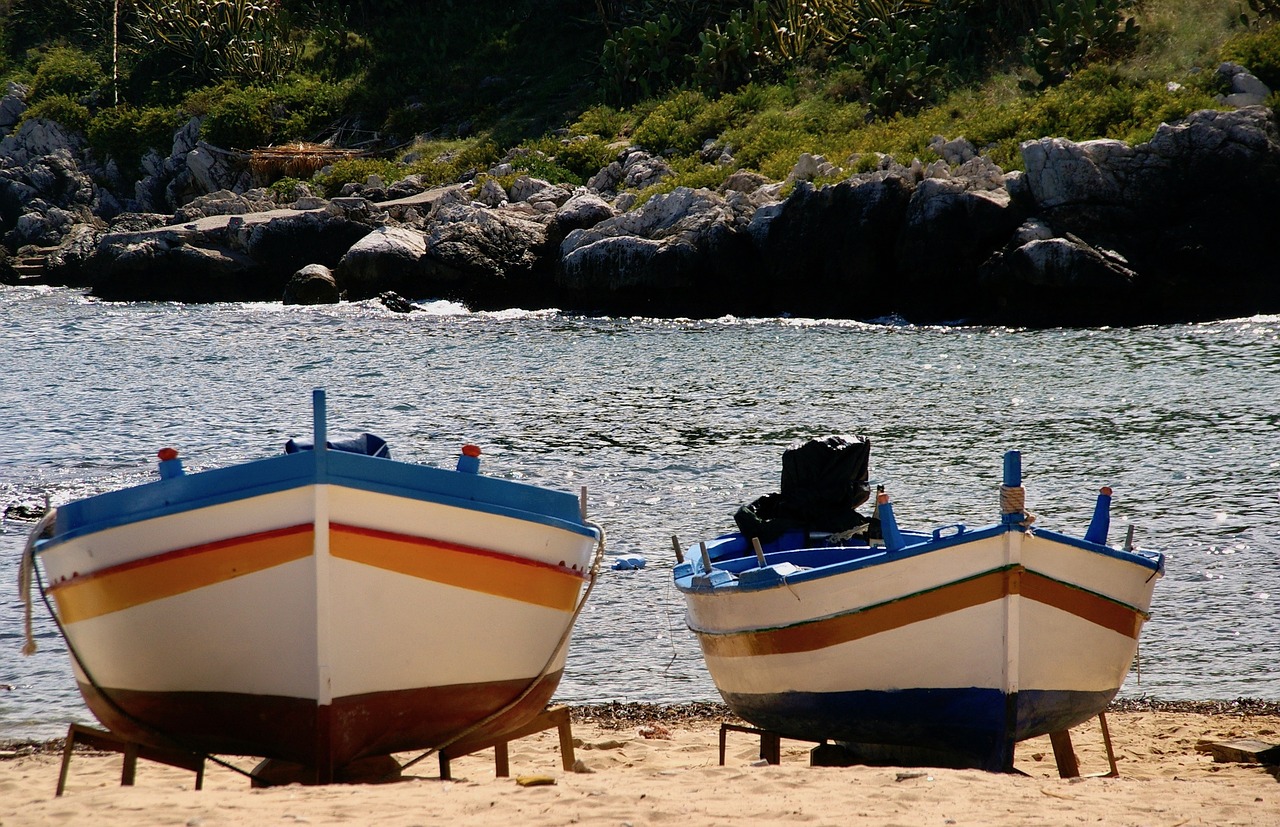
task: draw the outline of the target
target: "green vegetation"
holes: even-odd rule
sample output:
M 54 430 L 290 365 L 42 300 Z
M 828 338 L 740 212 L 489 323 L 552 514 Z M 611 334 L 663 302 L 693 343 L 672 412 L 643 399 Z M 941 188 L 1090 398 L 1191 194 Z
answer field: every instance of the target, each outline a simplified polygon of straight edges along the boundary
M 631 143 L 665 156 L 675 174 L 641 197 L 678 186 L 716 186 L 739 167 L 783 179 L 803 151 L 822 155 L 845 169 L 872 169 L 884 154 L 903 162 L 934 160 L 928 145 L 933 136 L 966 137 L 1006 169 L 1020 166 L 1019 143 L 1045 135 L 1146 141 L 1158 124 L 1216 104 L 1216 65 L 1224 59 L 1239 62 L 1276 90 L 1280 85 L 1280 0 L 905 0 L 507 0 L 479 5 L 458 0 L 135 0 L 12 0 L 0 4 L 0 74 L 30 85 L 28 118 L 43 117 L 86 133 L 92 147 L 132 175 L 148 148 L 167 150 L 174 129 L 193 115 L 204 116 L 202 138 L 222 147 L 244 149 L 296 140 L 332 139 L 341 145 L 383 148 L 383 156 L 336 163 L 313 182 L 329 196 L 375 173 L 387 181 L 414 173 L 430 184 L 454 181 L 506 161 L 516 173 L 581 184 Z M 718 163 L 721 149 L 732 154 L 733 167 Z

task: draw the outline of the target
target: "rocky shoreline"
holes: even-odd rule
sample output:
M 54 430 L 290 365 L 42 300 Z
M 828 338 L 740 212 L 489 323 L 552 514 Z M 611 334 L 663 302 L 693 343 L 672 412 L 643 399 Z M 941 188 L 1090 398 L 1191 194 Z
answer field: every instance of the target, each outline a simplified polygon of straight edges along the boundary
M 1026 171 L 1004 172 L 964 139 L 934 138 L 938 162 L 903 165 L 883 156 L 848 160 L 859 172 L 844 171 L 821 157 L 802 156 L 785 182 L 739 171 L 718 190 L 678 188 L 635 206 L 634 192 L 672 175 L 665 161 L 635 146 L 620 149 L 617 159 L 580 188 L 513 174 L 508 163 L 451 186 L 430 188 L 417 178 L 347 186 L 340 198 L 320 199 L 303 184 L 283 200 L 198 137 L 198 119 L 177 133 L 170 157 L 145 159 L 146 177 L 129 188 L 114 167 L 98 163 L 81 139 L 44 120 L 17 122 L 23 89 L 11 87 L 0 108 L 0 266 L 0 283 L 76 286 L 105 301 L 277 301 L 307 305 L 382 297 L 389 309 L 411 311 L 417 299 L 454 299 L 475 310 L 555 307 L 569 313 L 670 317 L 777 316 L 864 319 L 895 317 L 914 323 L 968 322 L 1025 326 L 1124 325 L 1201 320 L 1280 312 L 1275 240 L 1280 229 L 1280 135 L 1273 110 L 1263 106 L 1201 111 L 1161 128 L 1146 144 L 1044 138 L 1021 146 Z M 732 164 L 727 148 L 707 146 L 718 162 Z

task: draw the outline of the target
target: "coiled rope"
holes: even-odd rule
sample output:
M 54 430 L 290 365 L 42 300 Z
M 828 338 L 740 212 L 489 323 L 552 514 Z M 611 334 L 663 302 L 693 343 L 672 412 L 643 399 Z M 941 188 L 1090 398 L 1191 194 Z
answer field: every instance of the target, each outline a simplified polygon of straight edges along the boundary
M 1016 523 L 1028 528 L 1036 519 L 1035 515 L 1025 510 L 1025 489 L 1021 486 L 1014 486 L 1000 485 L 1000 499 L 1001 513 L 1006 515 L 1013 514 L 1022 514 L 1024 518 Z

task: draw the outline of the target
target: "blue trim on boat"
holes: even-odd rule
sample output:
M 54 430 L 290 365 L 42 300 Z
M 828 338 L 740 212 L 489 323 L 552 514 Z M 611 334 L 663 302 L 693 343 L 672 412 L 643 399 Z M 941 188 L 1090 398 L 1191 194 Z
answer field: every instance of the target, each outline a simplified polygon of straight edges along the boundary
M 521 483 L 336 451 L 321 450 L 295 453 L 155 481 L 61 505 L 58 509 L 55 537 L 42 546 L 128 524 L 316 484 L 330 484 L 499 515 L 551 526 L 594 538 L 596 530 L 581 523 L 578 500 L 574 495 Z
M 1017 693 L 1013 703 L 998 689 L 973 687 L 949 689 L 866 690 L 828 693 L 800 692 L 757 694 L 721 693 L 737 715 L 759 727 L 794 739 L 911 747 L 934 752 L 943 765 L 972 767 L 1000 772 L 1012 768 L 1012 743 L 1074 726 L 1104 710 L 1116 692 L 1090 692 L 1034 690 Z
M 904 546 L 894 550 L 862 544 L 830 547 L 804 548 L 805 536 L 802 532 L 791 532 L 775 541 L 762 546 L 768 566 L 788 563 L 804 568 L 800 571 L 788 572 L 784 580 L 790 584 L 820 579 L 934 552 L 997 536 L 1010 531 L 1025 531 L 1024 526 L 1002 523 L 946 535 L 903 530 Z M 701 593 L 730 589 L 748 591 L 777 587 L 783 579 L 763 576 L 734 580 L 699 577 L 704 573 L 699 555 L 691 555 L 690 561 L 676 566 L 673 572 L 676 587 L 682 592 Z M 734 533 L 720 536 L 706 543 L 708 554 L 716 570 L 738 575 L 758 567 L 758 562 L 741 534 Z M 1154 573 L 1164 572 L 1163 554 L 1150 551 L 1117 549 L 1045 529 L 1036 529 L 1034 533 L 1038 536 L 1149 569 Z

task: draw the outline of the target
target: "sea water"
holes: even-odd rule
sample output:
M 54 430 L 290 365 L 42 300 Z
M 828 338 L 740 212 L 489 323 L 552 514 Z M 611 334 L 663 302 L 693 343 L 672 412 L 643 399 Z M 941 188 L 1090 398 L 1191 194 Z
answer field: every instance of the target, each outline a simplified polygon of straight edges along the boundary
M 778 489 L 782 450 L 810 437 L 851 433 L 872 439 L 872 481 L 887 486 L 903 526 L 984 525 L 998 520 L 1002 454 L 1021 450 L 1028 507 L 1045 527 L 1083 535 L 1101 485 L 1114 488 L 1110 541 L 1118 544 L 1131 526 L 1136 545 L 1165 552 L 1168 564 L 1123 695 L 1175 700 L 1280 698 L 1280 316 L 1127 329 L 1028 330 L 780 318 L 688 320 L 574 317 L 552 311 L 475 313 L 448 302 L 420 303 L 415 313 L 392 313 L 375 302 L 312 307 L 100 303 L 72 290 L 0 287 L 0 504 L 7 508 L 60 502 L 152 479 L 157 449 L 176 446 L 190 472 L 278 453 L 288 438 L 311 434 L 310 389 L 326 388 L 332 435 L 372 431 L 389 440 L 394 458 L 449 468 L 467 441 L 482 446 L 482 473 L 587 494 L 589 516 L 608 531 L 608 559 L 578 623 L 557 699 L 565 702 L 717 700 L 670 577 L 673 534 L 685 547 L 730 529 L 737 506 Z M 67 653 L 40 603 L 33 619 L 38 652 L 25 658 L 16 568 L 31 521 L 10 516 L 0 528 L 0 616 L 0 738 L 42 738 L 63 735 L 68 721 L 90 721 L 72 680 Z M 644 555 L 646 568 L 615 572 L 608 561 L 618 555 Z

